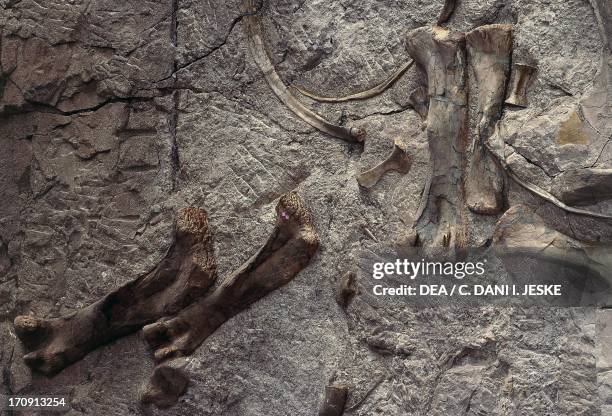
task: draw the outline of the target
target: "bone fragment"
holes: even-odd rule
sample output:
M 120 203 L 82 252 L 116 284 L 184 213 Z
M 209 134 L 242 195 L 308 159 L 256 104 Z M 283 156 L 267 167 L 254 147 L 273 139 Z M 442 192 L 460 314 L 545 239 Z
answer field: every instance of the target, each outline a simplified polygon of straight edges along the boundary
M 504 103 L 525 108 L 528 106 L 528 90 L 534 80 L 537 70 L 535 67 L 522 63 L 514 64 L 513 76 L 510 87 L 508 96 Z
M 115 290 L 90 306 L 63 317 L 48 320 L 30 316 L 17 316 L 14 321 L 16 334 L 30 352 L 24 356 L 25 363 L 33 369 L 49 375 L 56 373 L 70 364 L 79 360 L 95 348 L 139 329 L 143 326 L 164 316 L 174 314 L 203 295 L 215 281 L 216 276 L 213 243 L 206 215 L 201 209 L 185 208 L 178 212 L 175 229 L 175 241 L 164 258 L 153 270 Z
M 464 209 L 463 180 L 463 170 L 467 138 L 468 121 L 467 98 L 465 40 L 464 34 L 454 33 L 439 26 L 417 28 L 407 35 L 407 50 L 414 60 L 425 70 L 428 80 L 428 93 L 430 101 L 427 122 L 427 133 L 433 169 L 426 206 L 429 221 L 435 225 L 436 229 L 433 239 L 433 247 L 444 247 L 459 250 L 466 245 L 466 221 Z
M 409 98 L 409 103 L 412 108 L 416 111 L 423 120 L 427 119 L 429 103 L 429 98 L 427 92 L 427 87 L 421 86 L 416 88 L 410 93 Z
M 352 272 L 346 272 L 341 278 L 338 285 L 336 295 L 336 300 L 339 305 L 343 308 L 347 308 L 357 293 L 358 289 L 356 281 L 356 273 Z
M 296 193 L 292 192 L 281 197 L 276 207 L 277 217 L 275 228 L 267 241 L 257 253 L 224 280 L 221 285 L 212 292 L 178 313 L 175 317 L 158 321 L 143 328 L 144 338 L 154 351 L 154 357 L 157 362 L 190 354 L 219 327 L 229 319 L 269 293 L 289 282 L 308 264 L 318 247 L 319 241 L 310 214 Z
M 396 139 L 393 150 L 389 157 L 378 165 L 371 169 L 364 172 L 357 176 L 357 180 L 360 185 L 366 188 L 370 188 L 377 184 L 386 172 L 393 170 L 403 174 L 408 173 L 411 165 L 411 160 L 404 146 Z
M 182 369 L 186 364 L 185 359 L 177 359 L 170 363 L 158 365 L 154 370 L 147 385 L 141 393 L 140 401 L 144 404 L 152 404 L 159 408 L 168 408 L 174 405 L 185 392 L 189 384 L 189 379 Z
M 437 23 L 438 26 L 443 24 L 443 23 L 447 22 L 454 10 L 455 9 L 457 0 L 445 0 L 445 3 L 443 8 L 438 18 Z
M 324 399 L 318 414 L 320 416 L 341 416 L 344 412 L 345 407 L 348 395 L 348 387 L 344 385 L 331 385 L 325 387 L 325 392 Z
M 564 171 L 553 179 L 551 193 L 567 204 L 582 205 L 592 204 L 607 200 L 612 199 L 612 169 L 583 168 L 585 169 L 573 169 Z
M 518 205 L 509 209 L 499 220 L 493 238 L 493 245 L 499 257 L 520 255 L 586 271 L 591 275 L 612 284 L 612 247 L 599 244 L 592 244 L 576 240 L 547 226 L 542 218 L 524 206 Z
M 317 101 L 322 102 L 337 103 L 355 100 L 361 100 L 374 97 L 382 93 L 388 89 L 413 65 L 414 61 L 410 60 L 404 64 L 390 76 L 385 80 L 379 84 L 367 90 L 341 97 L 321 96 L 302 87 L 294 85 L 292 87 L 300 93 Z
M 365 137 L 365 131 L 360 128 L 339 126 L 329 122 L 305 106 L 291 93 L 277 73 L 269 57 L 263 39 L 264 39 L 260 17 L 255 15 L 249 15 L 245 17 L 246 21 L 246 31 L 250 49 L 254 59 L 264 75 L 270 87 L 280 101 L 299 117 L 306 122 L 317 129 L 332 136 L 351 142 L 362 142 Z
M 493 156 L 489 154 L 483 144 L 493 133 L 495 124 L 501 115 L 507 79 L 509 74 L 510 58 L 512 47 L 512 25 L 495 24 L 482 26 L 466 34 L 468 57 L 478 85 L 478 115 L 477 136 L 474 142 L 466 179 L 466 202 L 470 210 L 479 214 L 493 215 L 501 211 L 503 203 L 502 192 L 503 194 L 504 179 L 501 168 Z

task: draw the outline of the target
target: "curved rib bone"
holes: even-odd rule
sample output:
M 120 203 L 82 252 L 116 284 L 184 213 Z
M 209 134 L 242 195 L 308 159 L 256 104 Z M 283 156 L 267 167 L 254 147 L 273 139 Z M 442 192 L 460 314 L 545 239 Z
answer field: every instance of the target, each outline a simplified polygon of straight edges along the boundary
M 427 122 L 427 133 L 433 169 L 426 206 L 429 214 L 429 220 L 438 227 L 433 240 L 434 247 L 464 248 L 467 234 L 465 216 L 463 211 L 464 199 L 462 190 L 464 158 L 467 136 L 468 123 L 465 42 L 464 36 L 459 33 L 453 33 L 441 27 L 422 27 L 410 32 L 407 39 L 407 50 L 414 60 L 425 69 L 428 79 L 428 93 L 430 100 Z
M 393 170 L 405 175 L 410 170 L 411 164 L 411 160 L 404 146 L 396 139 L 393 150 L 389 157 L 378 165 L 373 168 L 358 175 L 357 180 L 360 185 L 366 188 L 370 188 L 380 181 L 380 180 L 386 172 Z
M 220 286 L 207 296 L 199 300 L 181 311 L 173 318 L 159 321 L 143 328 L 144 337 L 154 351 L 154 357 L 158 362 L 177 357 L 189 355 L 221 325 L 256 301 L 290 281 L 308 264 L 318 247 L 319 241 L 310 214 L 296 193 L 292 192 L 281 197 L 276 208 L 277 216 L 276 225 L 270 237 L 260 250 L 237 270 L 227 277 Z
M 445 0 L 445 3 L 443 8 L 439 16 L 437 21 L 437 25 L 440 25 L 444 23 L 449 19 L 455 8 L 456 4 L 456 0 Z
M 365 132 L 362 128 L 346 127 L 332 124 L 305 106 L 290 92 L 277 73 L 269 57 L 264 44 L 261 26 L 258 16 L 250 15 L 246 17 L 246 30 L 250 48 L 254 59 L 264 75 L 269 85 L 279 100 L 301 119 L 317 129 L 332 136 L 351 142 L 362 142 L 365 137 Z
M 331 385 L 325 387 L 325 394 L 324 399 L 318 414 L 320 416 L 341 416 L 344 412 L 348 394 L 348 387 L 344 385 Z
M 388 89 L 413 65 L 414 61 L 410 60 L 402 66 L 383 82 L 367 90 L 341 97 L 320 96 L 300 86 L 293 85 L 291 86 L 303 95 L 320 102 L 339 103 L 354 100 L 361 100 L 374 97 L 382 93 Z
M 167 315 L 176 313 L 204 294 L 215 281 L 216 271 L 212 238 L 205 213 L 201 209 L 187 208 L 179 211 L 176 223 L 175 241 L 163 260 L 150 272 L 117 289 L 95 303 L 70 315 L 50 320 L 41 319 L 31 316 L 17 316 L 14 322 L 16 333 L 27 348 L 33 351 L 24 356 L 25 363 L 35 370 L 51 375 L 80 359 L 95 348 L 139 329 L 143 326 Z
M 608 283 L 612 283 L 612 248 L 604 245 L 593 245 L 576 240 L 549 227 L 544 223 L 543 219 L 524 206 L 518 205 L 509 209 L 499 220 L 493 238 L 493 245 L 500 257 L 521 255 L 570 267 L 586 270 L 593 276 L 606 280 Z
M 480 27 L 466 34 L 468 56 L 478 84 L 478 114 L 477 137 L 475 141 L 466 179 L 466 201 L 468 206 L 473 212 L 481 214 L 492 215 L 501 211 L 503 200 L 502 195 L 504 183 L 503 177 L 500 167 L 492 155 L 487 152 L 483 144 L 493 133 L 495 124 L 501 115 L 507 79 L 509 73 L 510 57 L 512 46 L 512 26 L 496 24 Z
M 537 70 L 535 67 L 526 64 L 516 63 L 514 66 L 514 75 L 511 84 L 509 96 L 505 101 L 505 103 L 525 108 L 528 106 L 528 100 L 527 96 L 528 90 L 534 80 L 534 76 Z

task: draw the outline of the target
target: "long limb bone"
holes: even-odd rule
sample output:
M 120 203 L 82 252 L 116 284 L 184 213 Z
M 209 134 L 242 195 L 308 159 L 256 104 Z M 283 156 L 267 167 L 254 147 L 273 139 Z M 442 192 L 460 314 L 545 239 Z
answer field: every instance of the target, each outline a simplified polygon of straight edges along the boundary
M 468 123 L 465 44 L 465 39 L 462 34 L 454 33 L 437 26 L 420 28 L 410 32 L 407 41 L 408 52 L 418 64 L 425 69 L 428 79 L 428 93 L 430 100 L 427 123 L 427 133 L 433 169 L 427 200 L 429 219 L 437 228 L 433 241 L 434 247 L 445 247 L 460 249 L 465 246 L 466 234 L 465 216 L 463 211 L 464 199 L 462 189 L 464 162 Z
M 164 259 L 150 272 L 110 293 L 95 303 L 70 315 L 55 319 L 45 320 L 30 316 L 18 316 L 14 322 L 16 333 L 27 348 L 32 351 L 23 358 L 32 369 L 51 375 L 78 360 L 97 347 L 139 329 L 143 326 L 167 315 L 176 313 L 204 294 L 215 281 L 216 275 L 212 238 L 205 213 L 201 209 L 187 208 L 179 211 L 176 223 L 175 241 Z
M 383 176 L 387 172 L 393 170 L 403 174 L 408 173 L 411 165 L 411 161 L 409 156 L 406 151 L 405 147 L 396 139 L 393 150 L 389 157 L 378 165 L 373 168 L 358 175 L 357 180 L 360 185 L 367 188 L 373 187 Z
M 514 72 L 508 97 L 505 101 L 505 103 L 516 106 L 526 108 L 528 105 L 528 89 L 534 80 L 534 76 L 536 72 L 536 68 L 527 64 L 517 63 L 514 66 Z
M 302 104 L 288 89 L 275 70 L 266 50 L 259 16 L 249 14 L 246 18 L 246 30 L 251 52 L 257 64 L 263 73 L 269 85 L 279 100 L 300 118 L 317 129 L 332 136 L 351 142 L 360 142 L 364 140 L 365 134 L 364 129 L 347 127 L 332 124 Z
M 466 202 L 469 208 L 475 213 L 491 215 L 501 211 L 503 200 L 502 195 L 504 182 L 501 169 L 494 157 L 487 152 L 483 144 L 493 133 L 495 124 L 501 115 L 509 69 L 512 44 L 512 26 L 495 24 L 480 27 L 466 34 L 468 56 L 473 69 L 478 86 L 478 114 L 477 137 L 474 143 L 466 179 Z
M 414 61 L 411 60 L 404 64 L 388 78 L 381 83 L 367 90 L 341 97 L 321 96 L 314 93 L 302 87 L 292 85 L 292 87 L 302 94 L 310 98 L 320 102 L 338 103 L 356 100 L 361 100 L 374 97 L 382 93 L 388 89 L 413 65 Z
M 496 251 L 501 257 L 520 255 L 588 271 L 591 275 L 612 283 L 612 248 L 601 245 L 593 245 L 576 240 L 549 227 L 544 223 L 543 219 L 524 206 L 518 205 L 509 209 L 500 219 L 493 237 L 493 244 Z
M 309 262 L 317 249 L 319 241 L 309 213 L 296 193 L 292 192 L 281 197 L 276 208 L 277 214 L 276 226 L 268 240 L 258 252 L 237 270 L 226 278 L 222 284 L 210 294 L 184 309 L 173 318 L 159 321 L 144 328 L 143 333 L 146 340 L 153 349 L 155 360 L 159 361 L 191 354 L 201 343 L 226 321 L 269 293 L 292 280 Z

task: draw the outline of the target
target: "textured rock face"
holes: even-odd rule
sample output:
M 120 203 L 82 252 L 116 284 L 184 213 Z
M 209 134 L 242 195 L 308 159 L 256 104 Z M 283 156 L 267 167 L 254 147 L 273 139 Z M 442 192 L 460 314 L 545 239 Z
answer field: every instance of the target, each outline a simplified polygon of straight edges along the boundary
M 126 1 L 0 0 L 0 365 L 3 374 L 0 393 L 68 394 L 72 414 L 129 415 L 149 412 L 139 406 L 139 391 L 155 364 L 140 335 L 130 335 L 97 349 L 51 378 L 30 371 L 23 361 L 24 348 L 15 336 L 12 319 L 20 313 L 52 318 L 71 313 L 154 268 L 171 245 L 174 212 L 185 205 L 205 208 L 214 234 L 219 276 L 227 275 L 258 249 L 272 230 L 277 198 L 294 189 L 311 211 L 320 240 L 319 251 L 295 279 L 221 325 L 181 366 L 190 381 L 185 395 L 171 409 L 152 414 L 259 416 L 314 415 L 320 407 L 325 386 L 340 384 L 350 388 L 344 415 L 612 415 L 612 315 L 606 311 L 575 308 L 414 308 L 402 301 L 387 302 L 373 296 L 359 282 L 343 308 L 336 301 L 338 282 L 356 267 L 360 253 L 414 238 L 406 234 L 416 219 L 431 167 L 428 141 L 422 118 L 411 106 L 410 93 L 427 79 L 416 65 L 382 95 L 363 101 L 324 105 L 300 96 L 300 100 L 332 123 L 367 129 L 366 144 L 352 144 L 327 136 L 299 119 L 275 97 L 248 48 L 245 10 L 240 1 Z M 493 137 L 504 145 L 504 161 L 520 176 L 567 203 L 610 215 L 610 177 L 601 173 L 612 169 L 612 106 L 611 9 L 607 0 L 462 0 L 444 25 L 460 33 L 494 22 L 513 25 L 513 60 L 539 68 L 527 93 L 528 109 L 505 106 Z M 330 95 L 345 95 L 378 83 L 407 61 L 406 33 L 436 21 L 444 1 L 269 0 L 259 10 L 270 57 L 283 81 Z M 507 180 L 504 207 L 523 204 L 546 220 L 548 226 L 576 240 L 612 242 L 612 223 L 566 213 Z M 409 173 L 388 172 L 370 190 L 361 189 L 354 177 L 389 157 L 398 139 L 413 160 Z M 467 213 L 468 246 L 488 245 L 497 217 Z M 469 93 L 470 132 L 477 131 L 477 93 Z

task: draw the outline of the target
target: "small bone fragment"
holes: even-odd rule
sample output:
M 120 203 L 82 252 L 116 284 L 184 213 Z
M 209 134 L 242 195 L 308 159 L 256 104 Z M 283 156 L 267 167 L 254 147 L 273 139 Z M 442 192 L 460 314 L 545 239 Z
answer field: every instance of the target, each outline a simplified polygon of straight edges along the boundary
M 148 383 L 142 392 L 140 399 L 143 404 L 152 404 L 159 408 L 168 408 L 177 403 L 179 397 L 183 395 L 189 384 L 189 379 L 183 371 L 181 367 L 185 365 L 184 359 L 177 359 L 171 363 L 158 365 L 154 370 L 152 375 Z
M 179 312 L 175 317 L 158 321 L 143 328 L 144 338 L 154 351 L 154 358 L 158 362 L 189 355 L 221 325 L 253 303 L 292 280 L 310 261 L 320 244 L 310 214 L 295 191 L 282 196 L 276 206 L 277 218 L 275 227 L 267 241 L 257 253 L 224 280 L 221 285 L 211 293 Z
M 527 96 L 528 90 L 535 78 L 536 68 L 527 64 L 521 63 L 517 63 L 513 65 L 514 67 L 514 73 L 509 91 L 510 91 L 508 97 L 505 101 L 506 104 L 514 105 L 520 107 L 526 108 L 528 105 L 528 100 Z
M 362 128 L 346 127 L 332 124 L 305 106 L 291 93 L 277 73 L 268 55 L 263 39 L 262 27 L 259 16 L 253 15 L 246 15 L 246 30 L 251 52 L 255 61 L 263 73 L 269 85 L 279 100 L 300 118 L 317 129 L 332 136 L 351 142 L 362 142 L 365 137 L 365 132 Z
M 14 319 L 15 332 L 28 350 L 32 351 L 24 356 L 25 363 L 33 369 L 48 375 L 54 374 L 83 357 L 97 347 L 120 337 L 136 331 L 145 325 L 167 315 L 176 313 L 206 292 L 216 279 L 216 268 L 212 238 L 205 212 L 195 208 L 185 208 L 178 212 L 175 229 L 175 241 L 164 258 L 153 270 L 115 290 L 93 304 L 66 316 L 51 320 L 37 318 L 33 316 L 19 316 Z
M 591 204 L 607 200 L 612 198 L 612 169 L 605 169 L 586 168 L 582 169 L 573 169 L 564 171 L 553 179 L 551 193 L 556 196 L 562 201 L 569 204 L 580 205 Z
M 468 57 L 474 72 L 478 87 L 478 114 L 477 137 L 474 144 L 466 178 L 466 202 L 471 211 L 480 214 L 491 215 L 501 212 L 503 201 L 502 195 L 504 180 L 501 168 L 493 156 L 489 154 L 483 144 L 493 133 L 495 124 L 501 115 L 505 89 L 509 72 L 510 58 L 512 46 L 512 25 L 495 24 L 482 26 L 466 34 Z
M 293 85 L 292 87 L 303 95 L 320 102 L 339 103 L 354 100 L 361 100 L 374 97 L 382 93 L 388 89 L 413 65 L 414 61 L 411 60 L 404 64 L 383 82 L 367 90 L 341 97 L 320 96 L 302 87 Z
M 348 395 L 348 387 L 344 385 L 331 385 L 325 387 L 325 394 L 324 399 L 318 414 L 320 416 L 341 416 L 344 412 L 345 407 Z
M 338 285 L 337 289 L 336 298 L 337 303 L 343 308 L 348 307 L 354 297 L 357 293 L 358 289 L 356 281 L 356 273 L 352 272 L 346 272 L 341 278 Z
M 428 113 L 429 102 L 429 98 L 427 94 L 427 87 L 421 86 L 416 88 L 410 93 L 409 98 L 409 104 L 417 113 L 424 121 L 427 117 Z
M 591 244 L 574 239 L 547 226 L 542 218 L 524 206 L 518 205 L 509 209 L 499 220 L 493 238 L 493 246 L 500 257 L 520 255 L 588 271 L 591 275 L 612 283 L 612 247 L 598 244 Z
M 411 31 L 407 38 L 407 50 L 414 60 L 425 70 L 428 80 L 428 93 L 430 100 L 427 122 L 427 135 L 432 161 L 433 170 L 426 203 L 423 212 L 427 211 L 429 220 L 437 227 L 433 239 L 433 247 L 448 248 L 458 251 L 465 247 L 467 234 L 463 189 L 463 170 L 467 140 L 468 123 L 465 36 L 440 27 L 433 27 L 422 27 Z
M 407 153 L 404 145 L 402 145 L 400 141 L 396 140 L 394 143 L 394 147 L 392 152 L 388 158 L 373 168 L 358 175 L 357 180 L 360 185 L 366 188 L 370 188 L 377 184 L 386 172 L 393 170 L 403 174 L 408 173 L 411 165 L 411 159 Z
M 445 3 L 443 8 L 438 18 L 437 23 L 438 26 L 448 21 L 455 8 L 457 0 L 445 0 Z

